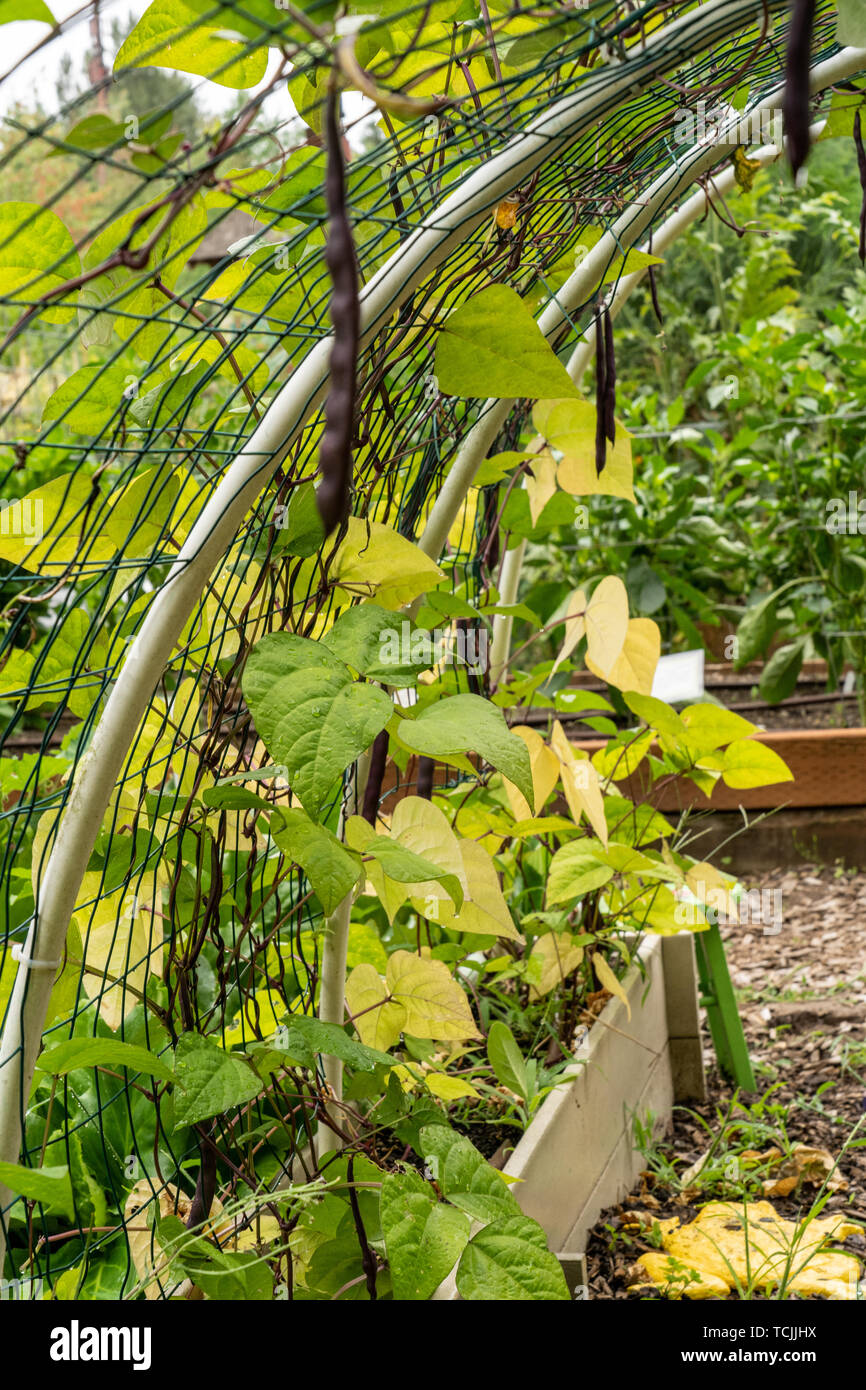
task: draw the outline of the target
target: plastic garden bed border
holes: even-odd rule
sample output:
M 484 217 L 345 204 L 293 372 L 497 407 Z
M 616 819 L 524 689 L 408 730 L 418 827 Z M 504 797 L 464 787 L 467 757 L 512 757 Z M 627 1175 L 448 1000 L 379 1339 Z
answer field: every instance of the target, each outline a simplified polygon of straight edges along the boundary
M 669 936 L 645 935 L 638 950 L 641 964 L 632 963 L 622 981 L 632 1016 L 618 997 L 608 1000 L 565 1074 L 573 1078 L 546 1097 L 502 1170 L 516 1180 L 511 1189 L 522 1210 L 542 1225 L 551 1250 L 573 1271 L 585 1247 L 586 1237 L 602 1211 L 618 1202 L 631 1190 L 646 1162 L 634 1142 L 634 1120 L 648 1123 L 650 1116 L 655 1134 L 668 1129 L 675 1103 L 705 1100 L 706 1092 L 693 935 L 686 931 Z M 437 1301 L 460 1300 L 453 1270 L 432 1297 Z

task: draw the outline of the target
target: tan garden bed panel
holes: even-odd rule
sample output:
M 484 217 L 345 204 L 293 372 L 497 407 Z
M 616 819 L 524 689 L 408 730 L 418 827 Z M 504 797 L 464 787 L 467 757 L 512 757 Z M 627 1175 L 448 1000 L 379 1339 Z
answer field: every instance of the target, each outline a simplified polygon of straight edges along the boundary
M 634 964 L 622 982 L 631 1007 L 631 1020 L 621 999 L 609 999 L 569 1070 L 574 1080 L 553 1092 L 544 1102 L 503 1169 L 519 1181 L 511 1188 L 521 1208 L 544 1227 L 550 1248 L 556 1253 L 583 1251 L 587 1235 L 603 1210 L 621 1200 L 633 1187 L 645 1162 L 634 1143 L 634 1117 L 645 1123 L 651 1115 L 657 1134 L 668 1128 L 674 1103 L 703 1099 L 705 1091 L 693 938 L 686 932 L 671 937 L 647 937 L 640 948 L 645 973 Z M 458 1298 L 452 1274 L 433 1297 L 440 1300 Z

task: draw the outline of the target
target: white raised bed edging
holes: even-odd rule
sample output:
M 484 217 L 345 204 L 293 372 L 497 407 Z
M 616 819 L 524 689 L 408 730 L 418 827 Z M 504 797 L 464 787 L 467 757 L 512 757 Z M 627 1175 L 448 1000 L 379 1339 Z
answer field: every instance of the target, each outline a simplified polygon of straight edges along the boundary
M 622 980 L 631 1009 L 631 1020 L 621 999 L 609 999 L 576 1055 L 571 1085 L 559 1087 L 545 1100 L 505 1166 L 504 1173 L 518 1180 L 511 1188 L 522 1210 L 542 1225 L 553 1253 L 584 1251 L 586 1238 L 602 1211 L 623 1198 L 632 1189 L 645 1163 L 634 1145 L 634 1116 L 645 1122 L 651 1113 L 656 1133 L 668 1129 L 674 1103 L 703 1099 L 706 1093 L 701 1043 L 693 936 L 688 932 L 666 937 L 646 937 L 638 951 L 644 970 L 634 964 Z M 458 1299 L 453 1271 L 432 1297 L 438 1301 Z

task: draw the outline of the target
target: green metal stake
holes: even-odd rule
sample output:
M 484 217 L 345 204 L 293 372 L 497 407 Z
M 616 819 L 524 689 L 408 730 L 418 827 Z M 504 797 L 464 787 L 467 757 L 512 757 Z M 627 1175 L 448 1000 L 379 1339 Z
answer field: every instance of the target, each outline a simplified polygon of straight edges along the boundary
M 717 924 L 712 924 L 707 931 L 695 933 L 696 951 L 702 1003 L 706 1009 L 711 1035 L 720 1067 L 741 1089 L 752 1092 L 757 1089 L 753 1070 L 725 954 L 723 941 Z

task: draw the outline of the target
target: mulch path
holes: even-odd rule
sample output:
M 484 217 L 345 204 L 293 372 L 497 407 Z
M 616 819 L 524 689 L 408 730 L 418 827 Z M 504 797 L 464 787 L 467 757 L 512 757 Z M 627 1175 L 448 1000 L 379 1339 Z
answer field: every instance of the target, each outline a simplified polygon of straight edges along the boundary
M 780 1119 L 789 1140 L 828 1150 L 835 1158 L 866 1107 L 866 875 L 809 867 L 771 872 L 748 886 L 781 892 L 782 930 L 771 936 L 759 926 L 723 928 L 731 975 L 740 999 L 740 1007 L 758 1085 L 757 1095 L 741 1099 L 750 1103 L 762 1098 L 771 1124 L 773 1105 L 785 1107 Z M 674 1203 L 673 1193 L 649 1177 L 619 1206 L 603 1213 L 586 1246 L 590 1297 L 609 1299 L 645 1298 L 647 1292 L 628 1294 L 629 1270 L 639 1254 L 653 1247 L 639 1241 L 622 1241 L 621 1227 L 630 1210 L 651 1208 L 653 1216 L 690 1218 L 698 1209 Z M 709 1137 L 696 1118 L 699 1114 L 717 1130 L 719 1109 L 727 1111 L 734 1087 L 719 1074 L 711 1047 L 706 1052 L 708 1102 L 675 1111 L 672 1132 L 663 1145 L 666 1155 L 678 1158 L 681 1171 L 707 1151 Z M 848 1188 L 831 1195 L 822 1216 L 843 1212 L 866 1225 L 866 1148 L 847 1150 L 838 1169 Z M 789 1219 L 805 1212 L 815 1192 L 807 1189 L 798 1196 L 772 1199 L 778 1212 Z M 866 1259 L 866 1239 L 855 1235 L 845 1246 Z

